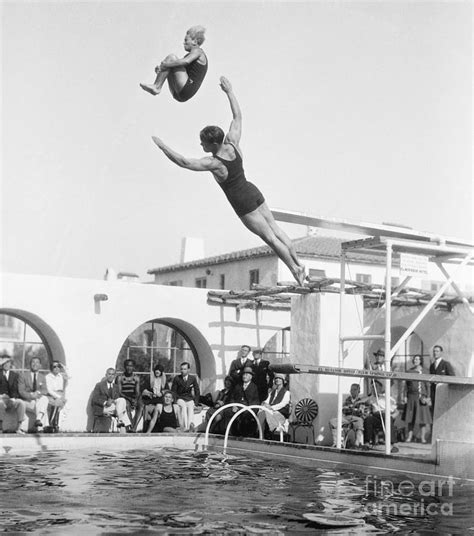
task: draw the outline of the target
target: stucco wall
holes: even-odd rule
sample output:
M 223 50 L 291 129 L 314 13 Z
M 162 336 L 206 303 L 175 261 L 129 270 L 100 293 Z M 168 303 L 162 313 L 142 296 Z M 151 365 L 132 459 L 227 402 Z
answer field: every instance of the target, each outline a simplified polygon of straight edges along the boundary
M 121 346 L 132 331 L 142 324 L 153 319 L 164 319 L 180 328 L 189 336 L 197 350 L 201 366 L 202 384 L 203 391 L 216 389 L 223 377 L 238 349 L 244 343 L 253 346 L 261 346 L 279 330 L 289 324 L 289 312 L 244 310 L 238 311 L 234 308 L 207 305 L 207 290 L 182 288 L 113 281 L 89 280 L 28 275 L 6 274 L 0 278 L 0 311 L 17 315 L 32 323 L 44 333 L 55 357 L 65 361 L 71 375 L 68 390 L 68 410 L 62 430 L 81 431 L 87 429 L 87 409 L 89 397 L 94 386 L 103 376 L 106 368 L 114 365 Z M 94 301 L 94 294 L 106 294 L 109 300 L 100 303 L 100 308 Z

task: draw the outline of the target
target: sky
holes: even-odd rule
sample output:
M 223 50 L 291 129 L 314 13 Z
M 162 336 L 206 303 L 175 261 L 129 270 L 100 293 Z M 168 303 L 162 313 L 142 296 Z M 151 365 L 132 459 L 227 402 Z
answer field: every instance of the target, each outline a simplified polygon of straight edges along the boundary
M 229 77 L 243 112 L 242 150 L 247 178 L 262 190 L 270 207 L 353 221 L 398 223 L 445 236 L 472 239 L 472 2 L 384 1 L 369 2 L 349 1 L 273 2 L 185 2 L 43 2 L 1 2 L 2 63 L 1 154 L 2 172 L 1 271 L 102 279 L 106 268 L 137 273 L 146 281 L 149 269 L 178 262 L 183 236 L 204 238 L 206 256 L 260 245 L 260 240 L 243 227 L 210 174 L 178 169 L 152 144 L 151 135 L 156 135 L 185 156 L 200 157 L 199 130 L 210 123 L 227 128 L 232 118 L 227 100 L 218 83 L 221 75 Z M 140 90 L 139 83 L 154 81 L 154 68 L 169 52 L 184 56 L 183 39 L 187 28 L 197 24 L 205 25 L 209 71 L 198 94 L 185 104 L 174 101 L 166 88 L 156 98 Z M 305 227 L 283 224 L 291 238 L 305 235 Z

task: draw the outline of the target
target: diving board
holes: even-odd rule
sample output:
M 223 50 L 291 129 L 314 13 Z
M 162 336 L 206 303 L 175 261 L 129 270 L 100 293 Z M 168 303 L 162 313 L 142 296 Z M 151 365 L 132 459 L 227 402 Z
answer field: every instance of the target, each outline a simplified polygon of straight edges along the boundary
M 448 246 L 453 246 L 474 247 L 473 243 L 466 240 L 442 236 L 432 233 L 417 231 L 408 227 L 400 226 L 393 224 L 377 224 L 365 222 L 353 222 L 346 220 L 334 218 L 324 218 L 320 216 L 314 216 L 303 213 L 271 208 L 271 212 L 277 221 L 345 232 L 368 236 L 381 236 L 393 238 L 425 241 L 444 244 Z

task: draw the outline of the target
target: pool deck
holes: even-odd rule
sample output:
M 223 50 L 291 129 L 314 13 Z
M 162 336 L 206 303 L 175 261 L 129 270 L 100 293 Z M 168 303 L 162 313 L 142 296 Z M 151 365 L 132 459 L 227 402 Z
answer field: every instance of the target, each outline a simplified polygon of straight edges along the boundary
M 474 482 L 474 471 L 457 471 L 441 465 L 432 459 L 432 449 L 430 444 L 411 443 L 398 443 L 399 453 L 386 455 L 382 445 L 370 450 L 352 450 L 246 438 L 231 437 L 228 442 L 226 453 L 232 455 L 258 455 L 263 457 L 280 458 L 286 461 L 295 463 L 328 466 L 341 470 L 354 470 L 378 474 L 399 474 L 422 479 L 435 476 L 440 477 L 451 477 Z M 29 455 L 41 452 L 86 449 L 104 451 L 151 449 L 170 447 L 201 451 L 205 450 L 204 434 L 134 434 L 60 433 L 58 434 L 0 434 L 0 456 Z M 224 440 L 222 436 L 210 435 L 208 448 L 214 451 L 223 452 Z

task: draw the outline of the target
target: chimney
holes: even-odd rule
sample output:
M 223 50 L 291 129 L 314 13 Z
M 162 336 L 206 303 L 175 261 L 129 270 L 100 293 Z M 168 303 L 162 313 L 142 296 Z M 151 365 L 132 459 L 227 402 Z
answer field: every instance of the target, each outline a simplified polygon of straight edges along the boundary
M 183 263 L 195 260 L 204 258 L 204 240 L 201 238 L 184 237 L 182 239 L 181 248 L 180 263 Z

